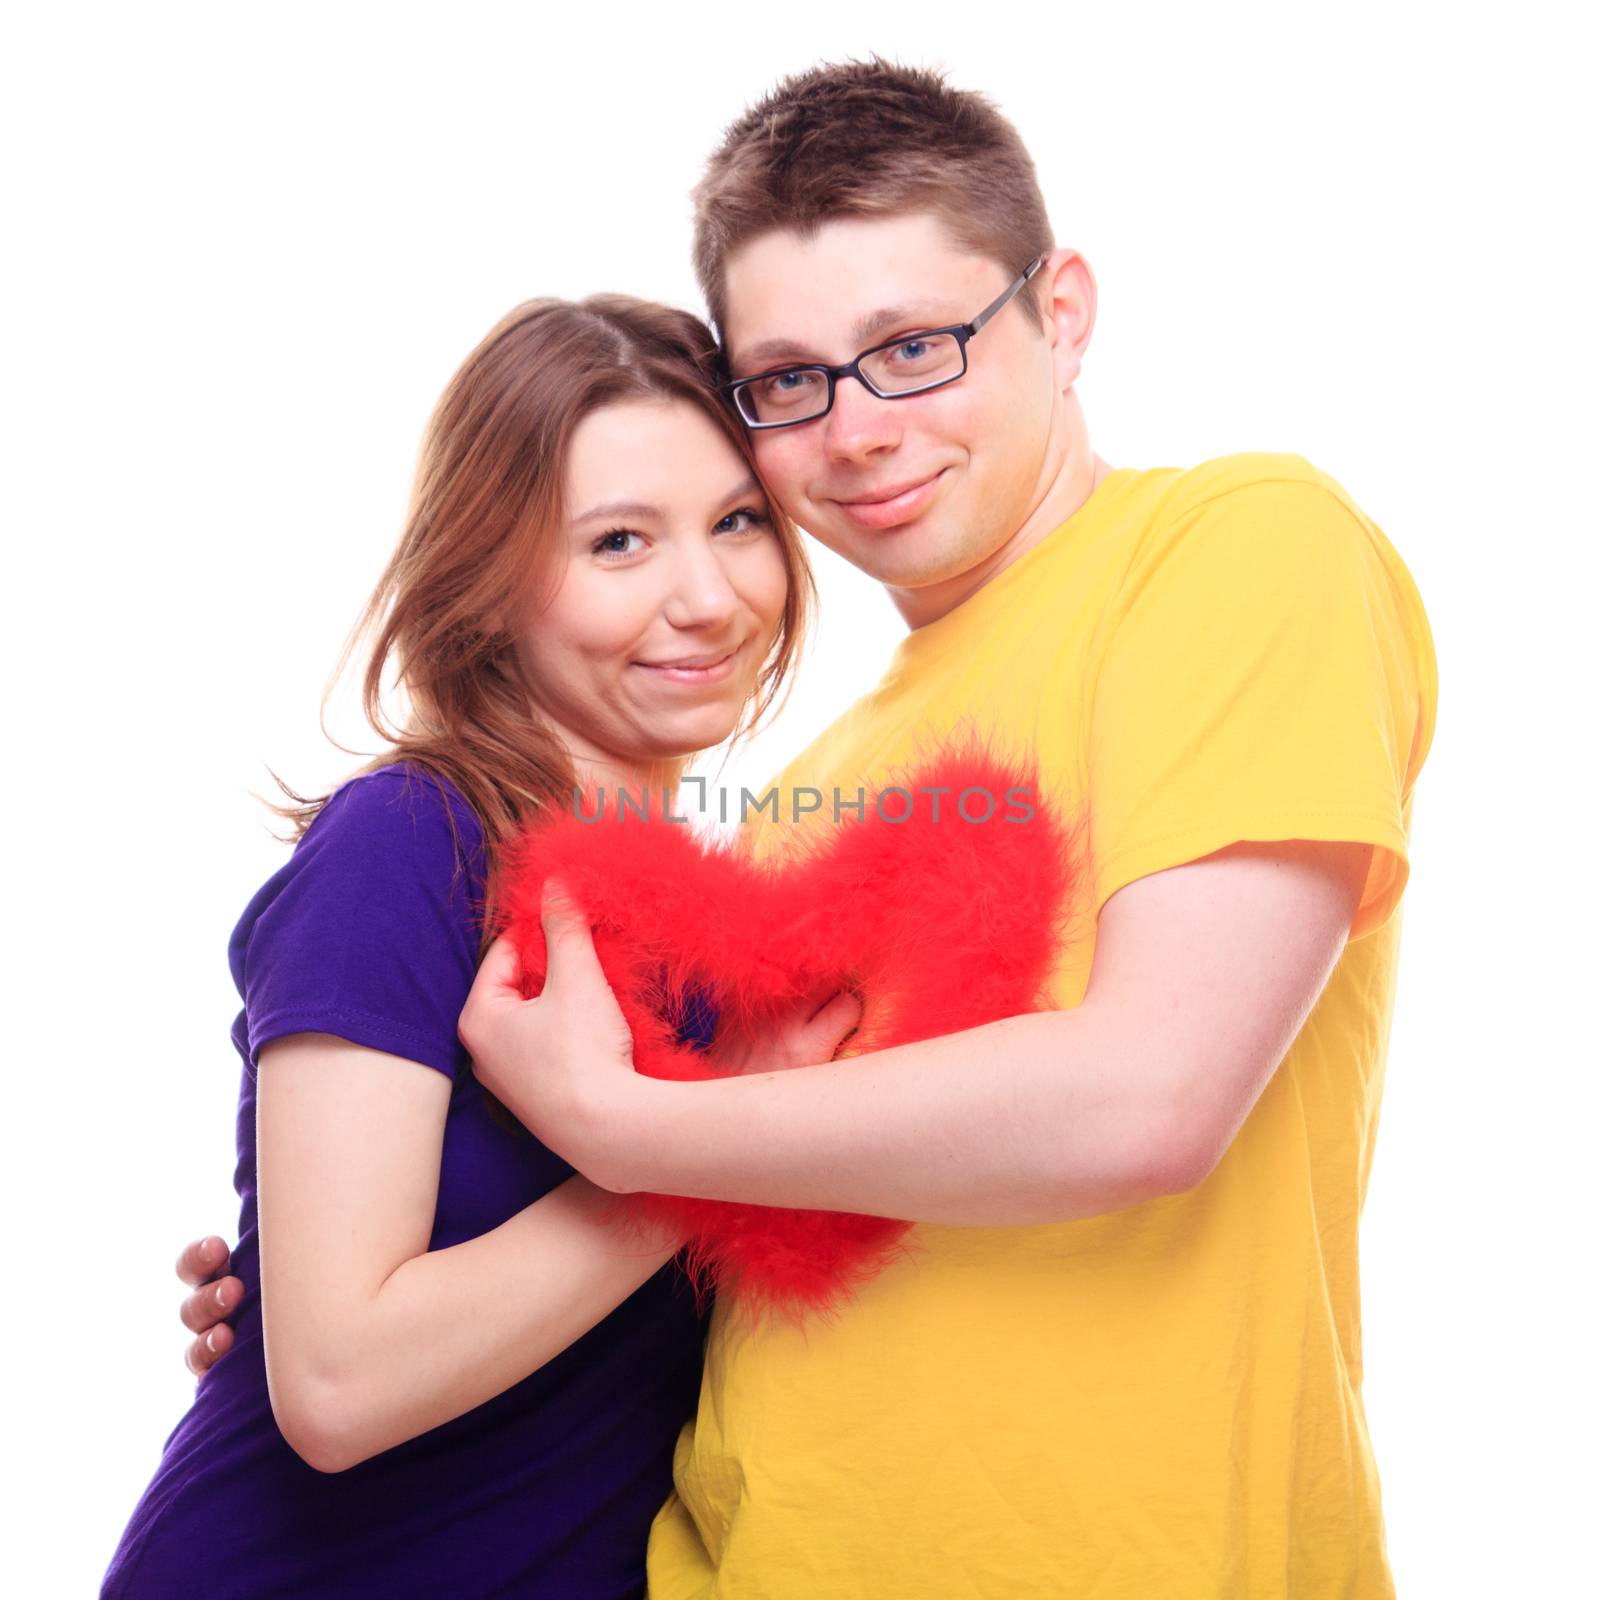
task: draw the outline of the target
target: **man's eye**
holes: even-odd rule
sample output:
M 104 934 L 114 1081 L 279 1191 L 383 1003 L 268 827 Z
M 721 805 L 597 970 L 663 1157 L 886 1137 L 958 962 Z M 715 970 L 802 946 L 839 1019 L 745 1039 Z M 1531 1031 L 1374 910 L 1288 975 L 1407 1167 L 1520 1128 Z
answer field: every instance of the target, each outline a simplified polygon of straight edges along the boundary
M 794 371 L 776 374 L 765 381 L 768 391 L 788 397 L 795 395 L 815 386 L 819 379 L 819 374 L 807 371 Z
M 887 354 L 890 365 L 923 373 L 944 369 L 953 362 L 956 352 L 954 342 L 946 336 L 911 337 L 891 347 Z

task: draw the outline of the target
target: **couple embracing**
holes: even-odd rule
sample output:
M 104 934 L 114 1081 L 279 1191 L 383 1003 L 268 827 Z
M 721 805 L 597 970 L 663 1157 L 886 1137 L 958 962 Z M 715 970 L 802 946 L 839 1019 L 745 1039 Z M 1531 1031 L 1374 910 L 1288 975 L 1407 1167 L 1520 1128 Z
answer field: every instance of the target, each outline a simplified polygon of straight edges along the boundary
M 993 106 L 927 72 L 877 62 L 815 69 L 784 82 L 730 128 L 695 193 L 695 263 L 717 335 L 686 313 L 618 296 L 519 306 L 466 359 L 432 417 L 406 530 L 368 605 L 367 707 L 392 749 L 329 795 L 289 803 L 297 848 L 245 909 L 229 949 L 240 992 L 239 1242 L 228 1263 L 186 1252 L 199 1387 L 114 1555 L 103 1595 L 560 1597 L 993 1597 L 1391 1595 L 1377 1481 L 1362 1409 L 1357 1234 L 1381 1093 L 1415 782 L 1435 725 L 1436 664 L 1421 598 L 1394 548 L 1337 484 L 1296 456 L 1236 455 L 1187 470 L 1111 468 L 1094 454 L 1075 386 L 1095 322 L 1095 283 L 1082 257 L 1056 245 L 1027 151 Z M 1046 796 L 1087 823 L 1075 937 L 1049 978 L 1052 1009 L 833 1061 L 862 1012 L 856 995 L 818 993 L 706 1083 L 640 1077 L 582 918 L 557 896 L 545 912 L 550 978 L 528 1002 L 490 915 L 511 841 L 586 784 L 671 794 L 693 755 L 748 731 L 782 699 L 813 600 L 800 528 L 884 584 L 909 628 L 885 676 L 776 778 L 778 792 L 871 787 L 961 724 L 1029 753 Z M 797 1323 L 696 1308 L 666 1232 L 645 1242 L 614 1219 L 614 1196 L 638 1191 L 911 1220 L 913 1246 L 831 1317 Z M 715 1017 L 693 1016 L 684 1039 L 719 1060 Z M 406 710 L 385 721 L 379 688 L 394 675 Z

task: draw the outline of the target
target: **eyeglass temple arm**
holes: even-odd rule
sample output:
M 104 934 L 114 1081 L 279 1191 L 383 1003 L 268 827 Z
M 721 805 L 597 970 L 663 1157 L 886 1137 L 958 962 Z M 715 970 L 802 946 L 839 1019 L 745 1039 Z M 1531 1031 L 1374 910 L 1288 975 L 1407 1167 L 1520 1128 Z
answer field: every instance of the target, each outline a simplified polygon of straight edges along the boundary
M 1016 295 L 1041 267 L 1046 257 L 1041 255 L 1028 265 L 1019 277 L 1004 290 L 998 298 L 976 316 L 967 326 L 969 337 L 973 336 Z

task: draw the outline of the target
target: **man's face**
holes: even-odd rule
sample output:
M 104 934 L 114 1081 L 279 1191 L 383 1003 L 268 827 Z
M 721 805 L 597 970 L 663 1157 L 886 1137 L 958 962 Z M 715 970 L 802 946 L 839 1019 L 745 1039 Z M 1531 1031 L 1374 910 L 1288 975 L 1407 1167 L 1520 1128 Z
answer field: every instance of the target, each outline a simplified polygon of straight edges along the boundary
M 770 488 L 800 524 L 829 548 L 893 589 L 917 591 L 948 583 L 1002 555 L 1049 490 L 1064 462 L 1063 369 L 1052 328 L 1042 327 L 1030 296 L 1017 296 L 970 341 L 966 376 L 941 388 L 906 398 L 881 400 L 851 378 L 838 381 L 833 409 L 821 419 L 753 433 L 757 461 Z M 831 221 L 809 238 L 785 230 L 761 235 L 732 255 L 726 265 L 726 339 L 732 373 L 741 378 L 802 361 L 844 364 L 866 348 L 906 333 L 969 321 L 1004 290 L 1012 275 L 998 261 L 960 249 L 933 214 L 915 213 L 896 217 Z

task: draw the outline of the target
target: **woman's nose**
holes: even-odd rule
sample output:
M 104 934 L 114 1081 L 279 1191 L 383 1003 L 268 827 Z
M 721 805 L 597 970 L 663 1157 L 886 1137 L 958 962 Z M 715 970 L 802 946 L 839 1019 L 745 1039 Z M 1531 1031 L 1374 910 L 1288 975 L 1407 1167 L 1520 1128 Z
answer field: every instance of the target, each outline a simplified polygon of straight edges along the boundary
M 674 579 L 665 609 L 668 621 L 680 628 L 715 626 L 728 620 L 738 609 L 738 596 L 713 545 L 707 540 L 692 542 L 680 551 L 674 565 Z

